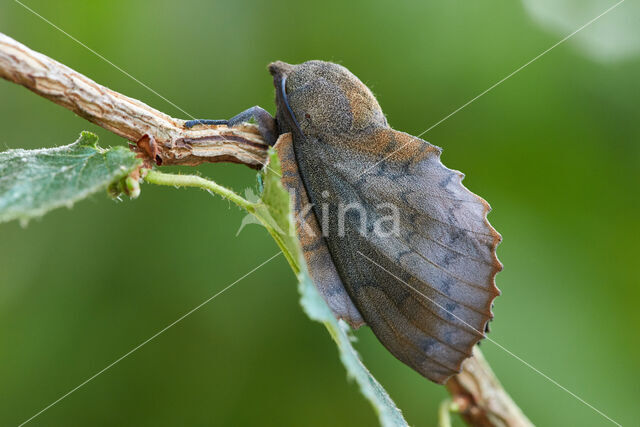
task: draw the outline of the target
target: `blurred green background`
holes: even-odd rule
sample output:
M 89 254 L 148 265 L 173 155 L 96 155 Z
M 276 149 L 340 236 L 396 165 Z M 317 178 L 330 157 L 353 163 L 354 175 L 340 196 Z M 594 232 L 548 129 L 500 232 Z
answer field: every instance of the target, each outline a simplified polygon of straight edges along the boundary
M 497 300 L 491 337 L 625 426 L 638 424 L 640 325 L 638 264 L 640 157 L 638 102 L 640 97 L 640 56 L 592 56 L 582 47 L 590 39 L 578 34 L 423 136 L 444 149 L 443 163 L 466 173 L 465 185 L 492 203 L 491 223 L 504 235 L 498 254 L 505 266 L 497 281 L 504 294 Z M 393 127 L 417 135 L 568 34 L 540 24 L 521 3 L 503 0 L 487 2 L 255 1 L 63 1 L 27 0 L 26 4 L 197 118 L 227 118 L 256 103 L 274 112 L 273 89 L 265 65 L 276 59 L 296 63 L 311 59 L 333 60 L 348 67 L 374 90 Z M 264 230 L 252 225 L 235 236 L 244 213 L 228 203 L 197 190 L 178 190 L 144 185 L 139 200 L 116 203 L 100 194 L 69 209 L 58 210 L 22 228 L 17 222 L 0 225 L 0 425 L 17 425 L 278 251 Z M 35 419 L 32 425 L 376 425 L 375 415 L 354 384 L 347 381 L 334 344 L 322 326 L 307 319 L 299 307 L 295 279 L 281 256 L 257 271 L 219 297 Z M 0 31 L 112 88 L 182 119 L 185 115 L 14 2 L 5 0 L 0 8 Z M 14 84 L 0 80 L 0 147 L 33 148 L 71 143 L 84 128 L 100 134 L 102 146 L 124 144 L 122 140 Z M 502 382 L 528 416 L 539 425 L 608 425 L 605 419 L 487 341 L 481 346 Z M 437 406 L 447 393 L 397 361 L 363 327 L 357 346 L 364 360 L 414 426 L 435 425 Z M 255 184 L 255 173 L 244 166 L 219 164 L 200 167 L 201 173 L 241 192 Z M 640 12 L 637 6 L 628 1 L 584 31 L 607 36 Z M 576 29 L 615 2 L 598 1 L 591 15 L 578 14 Z M 640 27 L 635 26 L 631 43 L 640 39 Z

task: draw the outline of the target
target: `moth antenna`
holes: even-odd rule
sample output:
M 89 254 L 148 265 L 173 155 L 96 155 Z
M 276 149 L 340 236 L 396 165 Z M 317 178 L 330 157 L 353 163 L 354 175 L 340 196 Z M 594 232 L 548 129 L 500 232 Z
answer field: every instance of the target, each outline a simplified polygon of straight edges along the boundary
M 302 131 L 298 122 L 289 104 L 287 96 L 285 89 L 285 86 L 287 77 L 286 75 L 282 77 L 281 82 L 281 86 L 280 88 L 283 101 L 297 129 L 302 135 Z

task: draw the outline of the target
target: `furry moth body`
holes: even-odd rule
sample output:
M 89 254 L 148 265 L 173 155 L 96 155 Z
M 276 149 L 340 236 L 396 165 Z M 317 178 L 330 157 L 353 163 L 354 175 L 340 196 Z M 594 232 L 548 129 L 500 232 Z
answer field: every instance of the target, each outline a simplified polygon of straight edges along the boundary
M 445 168 L 440 161 L 440 149 L 416 137 L 391 129 L 375 97 L 357 77 L 340 65 L 319 61 L 311 61 L 298 65 L 276 62 L 269 66 L 276 90 L 278 134 L 283 135 L 276 146 L 283 159 L 285 184 L 313 204 L 309 216 L 316 233 L 298 229 L 311 276 L 336 315 L 356 327 L 367 323 L 385 347 L 400 360 L 430 380 L 441 383 L 460 370 L 463 360 L 470 356 L 472 348 L 484 335 L 494 299 L 499 293 L 493 278 L 502 267 L 494 252 L 501 237 L 486 220 L 490 205 L 461 185 L 462 173 Z M 358 205 L 367 213 L 382 202 L 397 205 L 399 225 L 397 232 L 382 236 L 372 231 L 372 224 L 362 222 L 362 210 L 358 217 L 338 216 L 341 206 Z

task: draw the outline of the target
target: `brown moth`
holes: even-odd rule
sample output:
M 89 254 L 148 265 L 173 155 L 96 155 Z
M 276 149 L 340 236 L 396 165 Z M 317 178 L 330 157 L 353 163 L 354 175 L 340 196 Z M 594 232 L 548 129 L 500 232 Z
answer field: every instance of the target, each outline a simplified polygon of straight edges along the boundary
M 483 337 L 492 314 L 493 301 L 499 293 L 493 278 L 503 268 L 495 254 L 501 237 L 486 219 L 490 206 L 462 185 L 463 174 L 445 167 L 440 161 L 441 149 L 419 138 L 391 129 L 374 95 L 360 80 L 343 66 L 323 61 L 311 61 L 298 65 L 275 62 L 269 66 L 275 84 L 277 111 L 275 123 L 265 110 L 255 107 L 231 119 L 229 125 L 253 115 L 267 139 L 280 135 L 275 146 L 282 161 L 283 183 L 294 195 L 294 209 L 297 214 L 297 230 L 309 272 L 316 286 L 336 316 L 356 328 L 367 323 L 386 348 L 397 358 L 430 380 L 441 383 L 460 371 L 462 362 L 471 355 L 472 347 Z M 384 217 L 377 211 L 386 208 Z

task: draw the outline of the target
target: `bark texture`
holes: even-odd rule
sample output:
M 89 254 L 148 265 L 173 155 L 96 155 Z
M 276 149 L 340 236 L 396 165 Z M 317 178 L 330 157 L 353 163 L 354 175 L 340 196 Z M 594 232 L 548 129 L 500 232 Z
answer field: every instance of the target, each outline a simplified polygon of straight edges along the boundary
M 18 84 L 70 110 L 89 121 L 135 143 L 141 142 L 144 149 L 157 164 L 168 165 L 196 165 L 206 162 L 230 162 L 244 164 L 253 168 L 260 168 L 266 160 L 267 145 L 260 135 L 256 126 L 247 123 L 231 128 L 224 126 L 198 125 L 188 130 L 184 126 L 185 120 L 173 118 L 135 99 L 130 98 L 103 86 L 66 66 L 44 55 L 34 51 L 0 32 L 0 77 Z
M 462 371 L 447 381 L 446 386 L 452 397 L 453 402 L 457 405 L 460 414 L 469 425 L 480 426 L 531 427 L 533 425 L 504 389 L 495 375 L 477 345 L 473 351 L 473 356 L 463 362 Z

